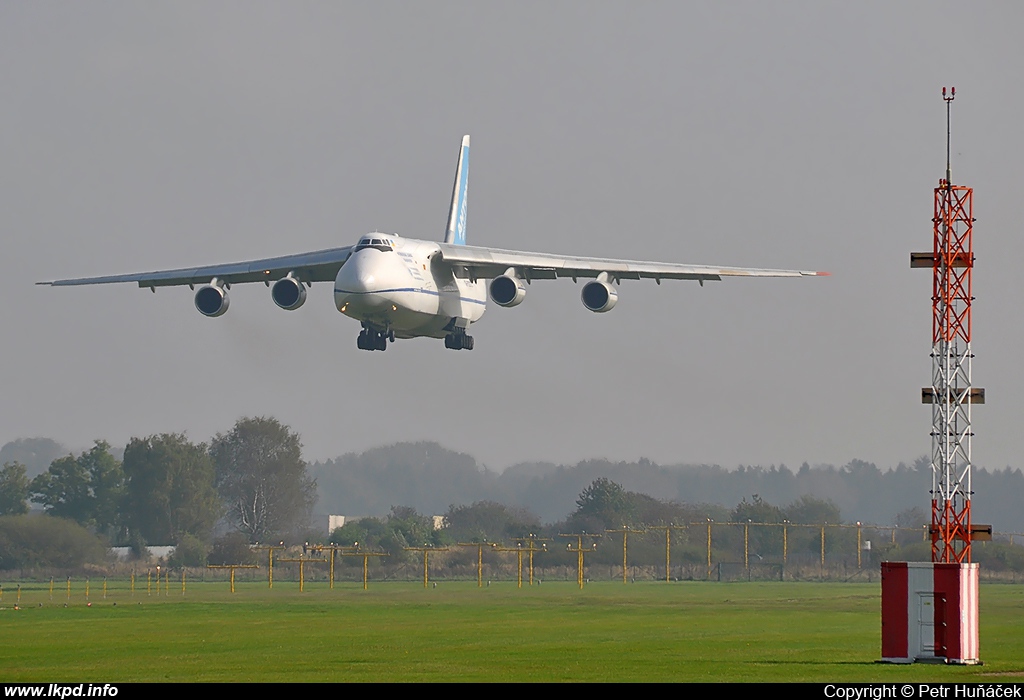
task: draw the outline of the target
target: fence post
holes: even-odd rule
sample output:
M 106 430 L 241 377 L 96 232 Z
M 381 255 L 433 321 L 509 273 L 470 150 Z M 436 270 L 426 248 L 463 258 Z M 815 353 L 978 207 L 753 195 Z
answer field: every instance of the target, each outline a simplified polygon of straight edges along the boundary
M 711 579 L 712 565 L 712 520 L 708 518 L 707 529 L 707 577 L 709 581 Z

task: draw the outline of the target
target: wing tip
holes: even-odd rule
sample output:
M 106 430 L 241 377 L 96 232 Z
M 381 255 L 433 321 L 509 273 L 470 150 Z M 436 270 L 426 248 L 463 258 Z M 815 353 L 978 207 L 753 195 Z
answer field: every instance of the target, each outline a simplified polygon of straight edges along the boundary
M 818 271 L 813 274 L 816 276 L 831 276 L 831 272 L 823 271 Z

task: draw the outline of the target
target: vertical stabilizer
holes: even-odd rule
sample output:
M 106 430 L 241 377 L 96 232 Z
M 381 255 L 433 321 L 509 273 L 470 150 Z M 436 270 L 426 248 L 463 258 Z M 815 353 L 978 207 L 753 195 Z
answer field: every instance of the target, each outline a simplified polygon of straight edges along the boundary
M 465 135 L 462 140 L 457 167 L 449 213 L 447 229 L 444 242 L 463 246 L 466 242 L 466 225 L 467 213 L 470 135 Z

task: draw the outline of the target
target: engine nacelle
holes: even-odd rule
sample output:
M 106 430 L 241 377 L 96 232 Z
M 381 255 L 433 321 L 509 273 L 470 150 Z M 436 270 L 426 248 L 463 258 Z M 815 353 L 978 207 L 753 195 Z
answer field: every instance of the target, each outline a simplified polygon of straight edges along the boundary
M 581 294 L 582 302 L 587 309 L 596 313 L 602 313 L 611 310 L 617 302 L 617 290 L 610 284 L 603 281 L 596 280 L 589 282 L 583 286 Z
M 295 310 L 302 306 L 306 300 L 307 295 L 307 291 L 302 282 L 292 276 L 287 276 L 274 283 L 272 287 L 272 297 L 275 304 L 281 308 L 287 310 Z
M 507 273 L 493 279 L 489 286 L 489 292 L 492 300 L 501 307 L 513 307 L 518 305 L 525 299 L 526 291 L 523 281 L 515 276 Z
M 202 287 L 195 293 L 195 305 L 198 311 L 204 315 L 210 317 L 218 317 L 224 314 L 229 308 L 229 298 L 226 290 L 222 286 L 210 284 Z

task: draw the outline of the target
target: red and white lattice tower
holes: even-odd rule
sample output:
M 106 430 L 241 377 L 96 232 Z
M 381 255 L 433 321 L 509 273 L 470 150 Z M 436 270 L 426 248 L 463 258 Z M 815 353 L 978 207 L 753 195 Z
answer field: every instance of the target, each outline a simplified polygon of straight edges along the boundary
M 918 661 L 966 664 L 978 663 L 978 565 L 971 563 L 971 539 L 991 539 L 991 527 L 972 524 L 971 511 L 972 487 L 971 474 L 972 404 L 984 402 L 984 390 L 972 386 L 971 326 L 973 253 L 973 188 L 952 185 L 949 151 L 949 116 L 955 90 L 941 90 L 947 107 L 947 169 L 934 192 L 932 252 L 911 253 L 911 267 L 932 269 L 932 386 L 922 389 L 922 401 L 932 406 L 931 562 L 882 562 L 882 654 L 885 661 L 902 664 Z
M 933 271 L 933 306 L 932 385 L 922 390 L 922 401 L 932 405 L 932 451 L 931 525 L 932 561 L 946 563 L 970 563 L 972 530 L 971 512 L 972 476 L 971 442 L 973 435 L 971 417 L 971 404 L 984 402 L 984 390 L 973 388 L 972 380 L 971 326 L 973 253 L 973 188 L 952 184 L 949 156 L 949 114 L 955 91 L 942 88 L 942 94 L 947 106 L 947 173 L 934 190 L 933 249 L 931 253 L 912 253 L 912 267 L 931 267 Z

